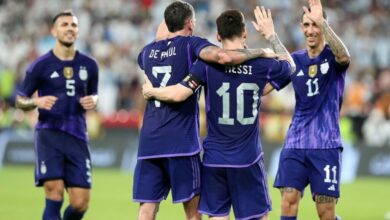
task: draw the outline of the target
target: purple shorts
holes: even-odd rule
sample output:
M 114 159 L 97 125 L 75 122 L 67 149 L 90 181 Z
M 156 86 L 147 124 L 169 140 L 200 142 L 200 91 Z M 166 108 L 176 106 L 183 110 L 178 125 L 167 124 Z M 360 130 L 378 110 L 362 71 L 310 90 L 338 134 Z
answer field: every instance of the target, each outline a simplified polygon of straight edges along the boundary
M 234 168 L 212 167 L 203 166 L 202 171 L 202 182 L 199 212 L 214 217 L 229 215 L 230 208 L 233 207 L 235 219 L 248 219 L 259 218 L 267 214 L 271 209 L 271 200 L 269 194 L 267 183 L 267 178 L 264 169 L 263 161 L 261 158 L 258 162 L 248 167 L 240 168 Z
M 336 148 L 334 149 L 283 149 L 280 156 L 279 165 L 277 175 L 275 180 L 274 187 L 278 188 L 285 187 L 292 187 L 302 192 L 302 196 L 306 186 L 310 184 L 313 199 L 315 195 L 324 195 L 339 198 L 340 194 L 340 182 L 341 160 L 341 148 Z
M 42 186 L 45 180 L 63 179 L 66 187 L 72 187 L 91 188 L 92 180 L 91 159 L 88 144 L 84 141 L 62 131 L 50 129 L 42 129 L 35 132 L 35 150 L 36 154 L 35 171 L 35 182 L 36 186 Z
M 142 203 L 158 203 L 162 200 L 166 199 L 170 189 L 171 189 L 173 203 L 179 203 L 189 201 L 196 195 L 200 193 L 200 163 L 199 154 L 191 156 L 149 159 L 141 159 L 137 161 L 134 177 L 133 192 L 133 200 Z

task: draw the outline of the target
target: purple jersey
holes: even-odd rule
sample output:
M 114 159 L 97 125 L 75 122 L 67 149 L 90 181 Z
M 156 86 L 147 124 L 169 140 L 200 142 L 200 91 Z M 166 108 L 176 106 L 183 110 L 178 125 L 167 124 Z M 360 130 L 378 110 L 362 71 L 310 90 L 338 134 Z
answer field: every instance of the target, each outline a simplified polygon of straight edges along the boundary
M 50 95 L 58 98 L 55 104 L 51 110 L 39 109 L 39 119 L 35 129 L 57 129 L 68 133 L 84 141 L 88 141 L 85 116 L 85 111 L 79 102 L 80 98 L 89 95 L 93 95 L 97 94 L 98 75 L 98 66 L 95 60 L 88 56 L 77 51 L 73 60 L 63 61 L 56 57 L 52 51 L 50 51 L 40 57 L 31 64 L 27 70 L 25 78 L 19 95 L 24 96 L 31 97 L 35 91 L 38 91 L 38 96 L 45 96 Z
M 148 101 L 145 110 L 142 129 L 141 128 L 138 152 L 139 159 L 194 155 L 200 151 L 198 115 L 197 95 L 189 97 L 186 101 L 179 103 L 166 103 L 155 100 Z M 204 47 L 212 45 L 205 39 L 193 36 L 178 36 L 173 38 L 150 43 L 143 49 L 138 58 L 138 64 L 145 72 L 154 87 L 163 87 L 179 83 L 188 73 L 190 68 Z
M 225 66 L 214 64 L 207 64 L 200 60 L 197 61 L 191 69 L 192 78 L 197 78 L 204 86 L 205 90 L 207 122 L 208 134 L 204 141 L 203 146 L 205 151 L 203 161 L 204 165 L 208 166 L 225 167 L 247 167 L 259 160 L 262 154 L 261 143 L 259 133 L 259 123 L 258 119 L 261 100 L 260 99 L 265 85 L 272 80 L 275 87 L 279 89 L 278 85 L 288 78 L 290 73 L 290 64 L 286 61 L 280 61 L 273 59 L 258 58 L 246 62 L 240 65 L 229 66 Z M 184 84 L 190 87 L 194 83 Z
M 296 104 L 294 115 L 287 136 L 285 144 L 285 148 L 305 149 L 322 149 L 337 148 L 342 146 L 339 124 L 339 112 L 341 108 L 344 89 L 346 70 L 349 65 L 343 66 L 337 63 L 330 48 L 327 44 L 320 55 L 313 59 L 310 59 L 306 50 L 301 50 L 293 53 L 292 56 L 296 64 L 296 72 L 291 77 L 292 84 L 295 90 Z

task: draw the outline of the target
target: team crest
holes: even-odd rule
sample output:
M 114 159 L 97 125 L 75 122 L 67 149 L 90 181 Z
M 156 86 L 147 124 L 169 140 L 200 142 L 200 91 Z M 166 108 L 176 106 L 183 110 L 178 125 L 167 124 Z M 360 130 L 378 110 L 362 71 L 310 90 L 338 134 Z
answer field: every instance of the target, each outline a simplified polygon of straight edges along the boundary
M 46 174 L 47 172 L 47 168 L 44 161 L 41 162 L 40 170 L 41 174 Z
M 88 73 L 85 66 L 81 66 L 79 72 L 79 78 L 84 81 L 87 80 L 88 76 Z
M 74 72 L 72 67 L 64 67 L 64 68 L 63 72 L 66 79 L 70 79 L 74 76 L 73 75 Z
M 316 64 L 314 65 L 309 66 L 309 68 L 308 75 L 313 78 L 314 77 L 318 74 L 317 73 L 318 69 Z
M 327 74 L 327 73 L 329 69 L 329 63 L 327 62 L 323 63 L 320 65 L 320 70 L 322 74 Z

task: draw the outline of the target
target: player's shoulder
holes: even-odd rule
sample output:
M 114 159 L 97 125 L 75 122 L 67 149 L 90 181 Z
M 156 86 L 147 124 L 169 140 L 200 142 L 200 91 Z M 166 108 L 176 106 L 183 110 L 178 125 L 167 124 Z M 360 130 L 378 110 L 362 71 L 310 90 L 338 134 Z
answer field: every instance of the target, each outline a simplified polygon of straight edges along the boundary
M 250 65 L 256 68 L 257 67 L 267 67 L 273 65 L 274 65 L 280 62 L 281 61 L 275 58 L 271 58 L 259 57 L 258 58 L 252 59 L 245 62 L 242 64 L 249 65 Z
M 35 70 L 39 69 L 41 67 L 46 65 L 46 63 L 51 61 L 54 57 L 54 55 L 51 50 L 46 53 L 40 56 L 33 61 L 29 66 L 27 70 L 29 72 L 33 72 Z
M 90 62 L 94 64 L 97 64 L 97 62 L 95 58 L 90 55 L 87 54 L 77 50 L 78 56 L 77 58 L 85 62 Z
M 306 56 L 307 52 L 307 49 L 300 49 L 302 50 L 293 51 L 295 52 L 291 53 L 291 55 L 294 59 L 294 57 L 297 58 L 301 57 Z

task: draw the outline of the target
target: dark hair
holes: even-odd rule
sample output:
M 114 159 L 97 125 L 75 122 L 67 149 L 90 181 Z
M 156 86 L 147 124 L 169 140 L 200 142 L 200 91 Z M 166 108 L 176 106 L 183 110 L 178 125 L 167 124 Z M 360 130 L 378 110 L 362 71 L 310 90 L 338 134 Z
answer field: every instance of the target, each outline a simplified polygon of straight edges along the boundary
M 216 19 L 217 27 L 218 34 L 220 35 L 221 39 L 230 39 L 234 37 L 241 37 L 245 29 L 244 17 L 243 16 L 241 12 L 237 10 L 227 10 L 224 12 Z
M 327 15 L 325 11 L 325 10 L 322 11 L 324 19 L 327 20 Z M 304 10 L 301 15 L 301 22 L 303 22 L 303 17 L 305 14 Z M 311 8 L 309 7 L 307 7 L 309 11 L 310 12 L 311 12 Z
M 188 3 L 181 1 L 176 1 L 172 3 L 165 9 L 164 16 L 164 17 L 168 30 L 171 32 L 175 32 L 183 29 L 186 21 L 194 16 L 194 8 Z
M 66 16 L 71 16 L 75 17 L 75 14 L 70 10 L 66 10 L 61 12 L 60 11 L 57 15 L 56 14 L 52 20 L 52 24 L 54 25 L 56 21 L 59 17 Z

